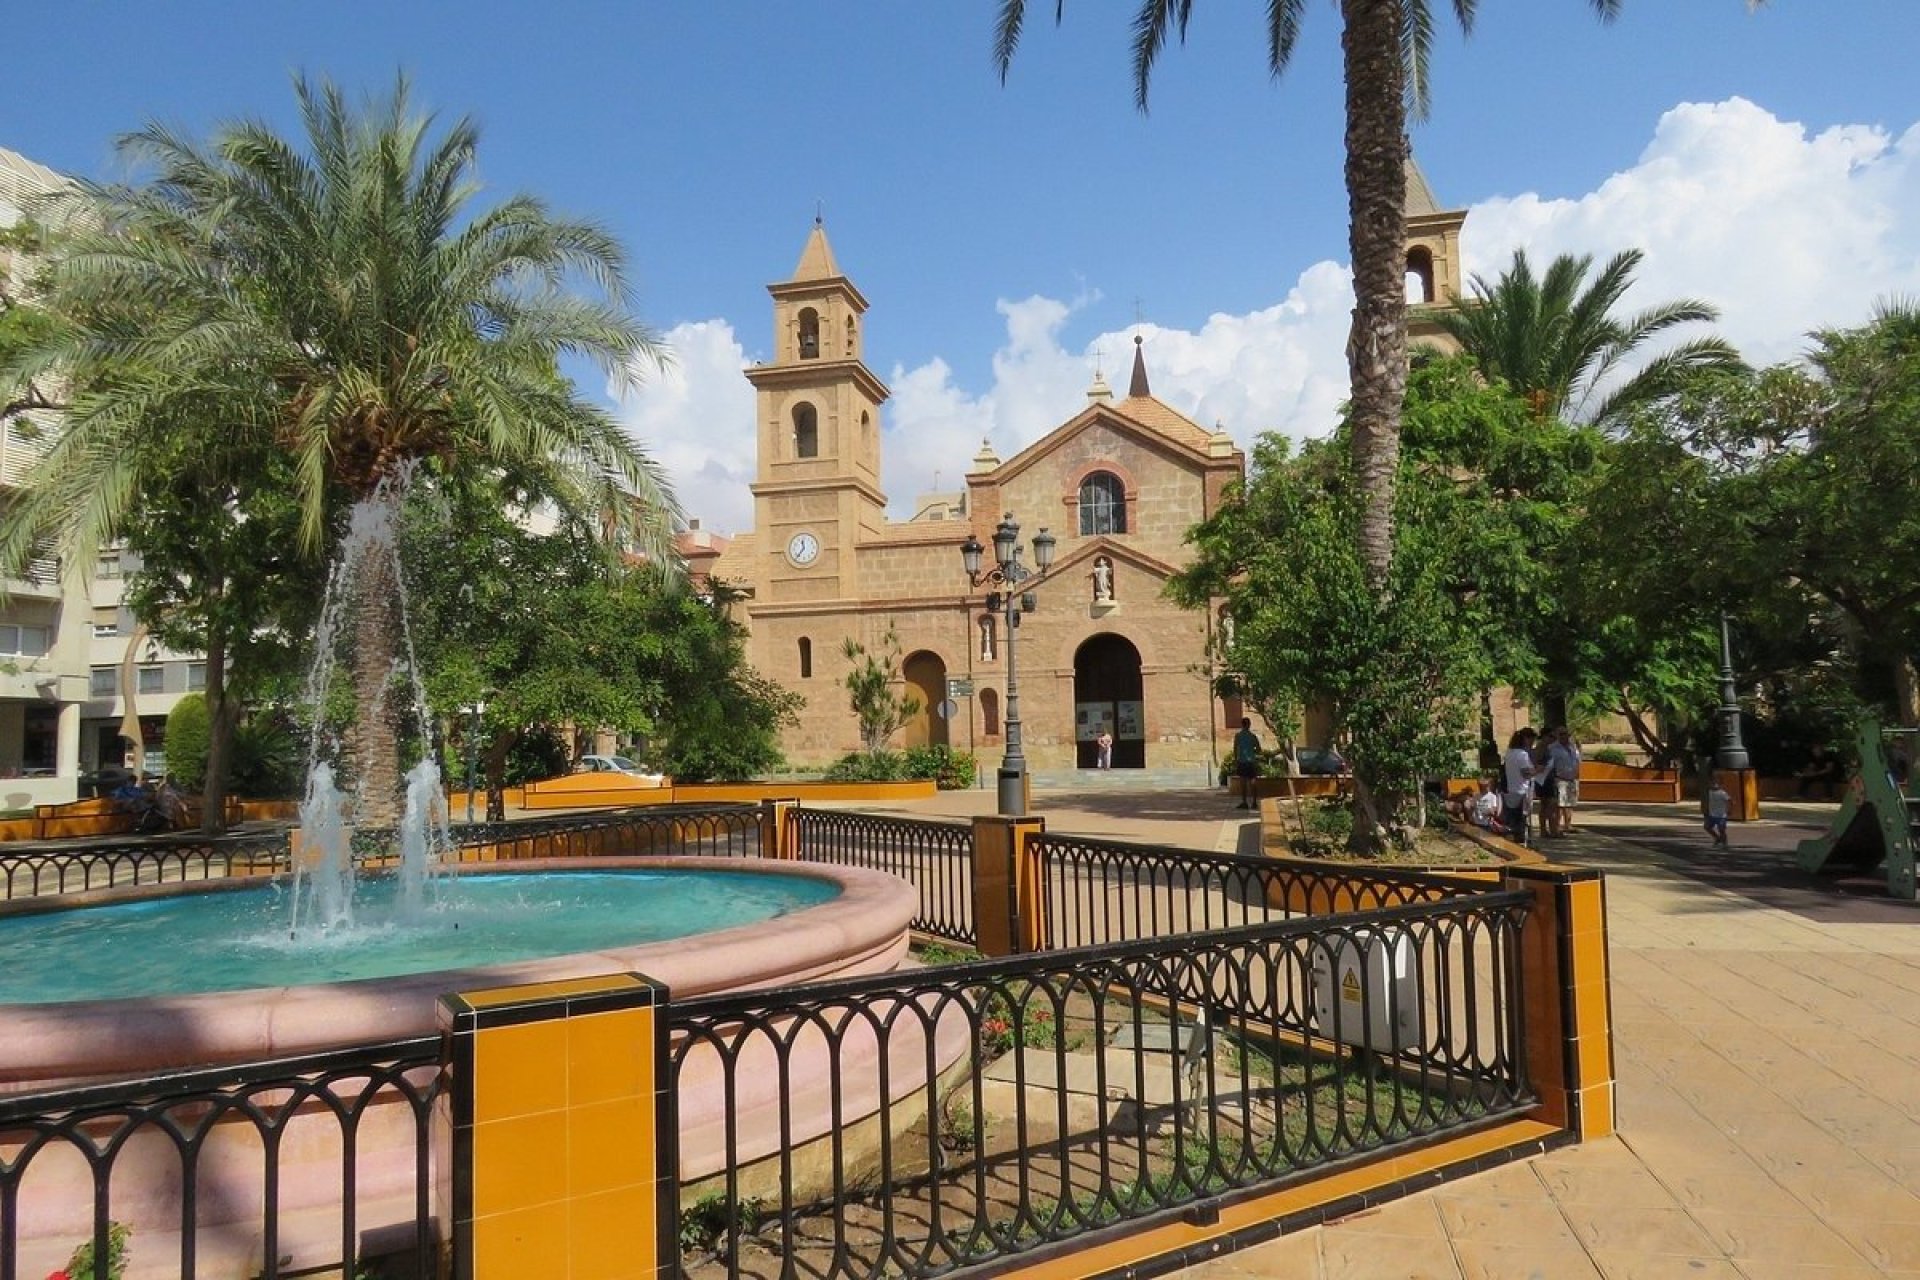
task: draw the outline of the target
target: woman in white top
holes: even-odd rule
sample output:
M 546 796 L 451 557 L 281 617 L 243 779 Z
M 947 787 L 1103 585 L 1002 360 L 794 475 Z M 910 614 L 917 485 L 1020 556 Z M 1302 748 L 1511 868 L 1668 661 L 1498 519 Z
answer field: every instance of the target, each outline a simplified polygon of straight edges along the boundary
M 1536 770 L 1532 750 L 1538 735 L 1530 726 L 1517 730 L 1511 738 L 1504 760 L 1503 798 L 1504 808 L 1503 820 L 1509 838 L 1521 844 L 1527 844 L 1527 822 L 1533 799 L 1533 780 Z

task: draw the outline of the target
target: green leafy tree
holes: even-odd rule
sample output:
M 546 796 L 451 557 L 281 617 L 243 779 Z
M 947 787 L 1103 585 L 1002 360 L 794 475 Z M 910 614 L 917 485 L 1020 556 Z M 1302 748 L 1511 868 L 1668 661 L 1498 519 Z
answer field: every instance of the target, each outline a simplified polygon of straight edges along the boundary
M 1236 622 L 1229 662 L 1249 692 L 1270 701 L 1321 708 L 1353 769 L 1355 815 L 1348 846 L 1365 854 L 1411 829 L 1424 777 L 1457 770 L 1480 689 L 1492 682 L 1500 618 L 1495 597 L 1470 588 L 1486 539 L 1470 507 L 1453 500 L 1452 479 L 1443 473 L 1427 478 L 1411 463 L 1397 490 L 1400 547 L 1386 599 L 1372 590 L 1354 532 L 1363 515 L 1363 501 L 1341 440 L 1309 443 L 1295 456 L 1284 438 L 1269 435 L 1258 444 L 1249 481 L 1193 532 L 1196 560 L 1170 584 L 1174 597 L 1195 608 L 1224 596 Z
M 1345 170 L 1355 305 L 1347 347 L 1351 385 L 1351 467 L 1361 492 L 1361 518 L 1355 530 L 1371 590 L 1385 590 L 1395 549 L 1393 485 L 1397 470 L 1407 359 L 1405 283 L 1405 208 L 1408 119 L 1425 115 L 1430 99 L 1429 69 L 1434 23 L 1430 0 L 1341 0 L 1343 71 L 1346 93 Z M 1153 66 L 1172 35 L 1184 40 L 1193 0 L 1141 0 L 1132 20 L 1135 103 L 1144 113 Z M 1289 66 L 1307 6 L 1304 0 L 1272 0 L 1266 7 L 1265 49 L 1271 74 L 1278 78 Z M 995 64 L 1004 80 L 1024 27 L 1026 0 L 1001 0 L 994 47 Z M 1471 29 L 1477 0 L 1453 0 L 1452 9 L 1464 28 Z M 1603 21 L 1615 17 L 1621 0 L 1589 0 Z M 1055 0 L 1056 22 L 1063 15 L 1065 0 Z
M 1914 658 L 1920 651 L 1920 591 L 1910 567 L 1920 559 L 1920 520 L 1911 499 L 1920 484 L 1920 309 L 1894 304 L 1860 327 L 1819 330 L 1807 364 L 1704 379 L 1668 403 L 1636 416 L 1624 438 L 1615 483 L 1596 495 L 1591 577 L 1638 619 L 1689 617 L 1705 631 L 1724 609 L 1737 622 L 1747 675 L 1777 684 L 1798 668 L 1813 696 L 1829 700 L 1839 692 L 1816 669 L 1851 668 L 1849 699 L 1876 703 L 1904 724 L 1917 721 Z
M 187 694 L 178 701 L 168 715 L 166 723 L 167 771 L 183 789 L 193 790 L 202 786 L 207 769 L 211 738 L 211 722 L 206 698 L 200 694 Z
M 608 729 L 646 739 L 652 764 L 687 780 L 754 777 L 779 763 L 778 730 L 793 719 L 800 700 L 754 672 L 745 658 L 744 630 L 728 613 L 732 595 L 720 586 L 701 596 L 656 567 L 610 555 L 593 530 L 575 521 L 538 531 L 520 516 L 530 498 L 497 481 L 419 486 L 410 505 L 404 541 L 409 562 L 435 566 L 413 588 L 416 648 L 428 673 L 429 701 L 447 715 L 444 737 L 454 761 L 478 754 L 485 763 L 492 811 L 501 811 L 501 788 L 514 779 L 514 761 L 539 743 L 570 736 L 578 728 Z M 486 704 L 481 722 L 457 709 Z
M 187 420 L 216 425 L 239 447 L 276 446 L 290 457 L 301 545 L 317 550 L 341 505 L 391 487 L 418 461 L 446 471 L 534 471 L 566 508 L 595 514 L 661 564 L 670 563 L 674 508 L 658 470 L 608 415 L 554 373 L 561 357 L 583 358 L 624 379 L 654 350 L 648 333 L 627 312 L 623 252 L 599 227 L 554 216 L 538 199 L 517 195 L 489 209 L 472 209 L 478 130 L 465 119 L 439 133 L 412 109 L 404 80 L 385 100 L 357 108 L 331 83 L 296 81 L 305 134 L 302 146 L 250 121 L 222 126 L 204 146 L 156 124 L 124 138 L 122 152 L 152 175 L 135 187 L 82 184 L 73 200 L 75 233 L 51 262 L 48 279 L 57 332 L 15 364 L 15 377 L 59 370 L 75 389 L 62 433 L 0 536 L 0 560 L 16 564 L 35 540 L 54 532 L 66 549 L 92 554 L 178 460 L 165 440 Z M 400 726 L 379 709 L 399 642 L 390 569 L 378 556 L 357 583 L 356 689 L 360 700 L 346 744 L 366 802 L 362 821 L 384 821 L 397 809 Z
M 1726 371 L 1742 364 L 1735 349 L 1717 337 L 1703 336 L 1675 345 L 1646 361 L 1634 375 L 1610 386 L 1611 376 L 1650 342 L 1677 326 L 1715 321 L 1719 312 L 1707 302 L 1695 299 L 1674 300 L 1624 316 L 1619 308 L 1645 255 L 1635 249 L 1616 254 L 1590 279 L 1592 255 L 1560 255 L 1537 278 L 1523 248 L 1496 279 L 1474 276 L 1466 304 L 1437 313 L 1434 320 L 1472 356 L 1487 377 L 1500 379 L 1527 400 L 1538 418 L 1574 418 L 1602 423 L 1616 421 L 1635 406 L 1673 395 L 1688 379 L 1704 371 Z
M 23 265 L 13 272 L 0 271 L 0 370 L 12 369 L 31 351 L 46 341 L 53 329 L 52 319 L 34 295 L 41 284 L 40 261 L 47 245 L 46 232 L 31 218 L 0 228 L 0 262 L 10 258 Z M 0 384 L 0 423 L 10 423 L 15 430 L 35 437 L 46 428 L 42 420 L 60 406 L 43 382 L 30 378 L 10 378 Z
M 878 652 L 871 652 L 850 636 L 843 641 L 843 653 L 851 667 L 843 682 L 849 694 L 849 705 L 858 721 L 863 747 L 870 754 L 877 755 L 885 751 L 890 738 L 922 709 L 916 696 L 897 692 L 901 652 L 897 634 L 890 628 L 882 638 Z

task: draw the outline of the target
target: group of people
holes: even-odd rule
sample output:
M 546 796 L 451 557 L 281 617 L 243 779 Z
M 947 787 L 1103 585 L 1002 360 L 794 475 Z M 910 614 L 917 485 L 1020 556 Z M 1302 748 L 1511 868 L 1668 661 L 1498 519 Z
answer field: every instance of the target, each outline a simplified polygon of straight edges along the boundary
M 1523 844 L 1530 843 L 1530 827 L 1542 838 L 1570 835 L 1578 800 L 1582 752 L 1567 726 L 1559 726 L 1541 734 L 1529 726 L 1520 729 L 1511 736 L 1500 774 L 1483 779 L 1481 792 L 1472 802 L 1468 817 L 1477 824 Z
M 183 828 L 188 820 L 186 799 L 170 775 L 156 785 L 149 784 L 136 777 L 131 777 L 111 793 L 110 799 L 115 809 L 134 818 L 136 831 L 146 833 Z

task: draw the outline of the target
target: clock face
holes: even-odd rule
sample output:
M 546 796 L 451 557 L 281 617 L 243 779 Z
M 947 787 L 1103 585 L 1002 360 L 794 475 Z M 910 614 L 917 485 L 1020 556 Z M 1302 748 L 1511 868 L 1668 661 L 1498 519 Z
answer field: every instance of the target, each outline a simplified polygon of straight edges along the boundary
M 820 549 L 819 543 L 814 534 L 803 532 L 794 535 L 790 540 L 787 549 L 788 558 L 795 564 L 801 566 L 809 565 L 817 559 Z

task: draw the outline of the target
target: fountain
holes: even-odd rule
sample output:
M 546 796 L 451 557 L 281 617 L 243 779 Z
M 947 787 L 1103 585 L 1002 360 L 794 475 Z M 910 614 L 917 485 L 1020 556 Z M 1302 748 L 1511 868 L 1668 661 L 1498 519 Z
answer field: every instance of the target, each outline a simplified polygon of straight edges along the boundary
M 378 772 L 364 731 L 335 744 L 325 730 L 337 640 L 350 622 L 360 640 L 376 635 L 382 619 L 352 616 L 346 602 L 374 581 L 391 583 L 399 663 L 382 670 L 358 654 L 359 712 L 390 728 L 385 692 L 405 667 L 414 727 L 428 733 L 432 724 L 414 659 L 393 530 L 405 477 L 356 509 L 328 589 L 309 692 L 316 728 L 292 874 L 271 887 L 236 879 L 125 889 L 0 906 L 0 946 L 10 956 L 44 956 L 45 969 L 0 993 L 0 1095 L 430 1035 L 444 992 L 634 971 L 666 984 L 674 998 L 894 970 L 905 958 L 918 892 L 898 878 L 854 868 L 693 857 L 600 857 L 466 868 L 444 865 L 448 816 L 433 749 L 407 774 L 396 836 L 400 867 L 382 880 L 354 874 L 353 825 L 379 813 Z M 322 1117 L 290 1124 L 285 1149 L 303 1157 L 280 1173 L 281 1248 L 304 1262 L 337 1258 L 338 1234 L 299 1225 L 338 1220 L 340 1136 Z M 352 1144 L 363 1229 L 411 1220 L 416 1160 L 413 1125 L 403 1101 L 368 1105 Z M 258 1142 L 238 1125 L 230 1142 L 211 1137 L 197 1158 L 198 1234 L 230 1251 L 258 1238 L 261 1193 Z M 22 1188 L 17 1229 L 22 1261 L 57 1257 L 91 1229 L 92 1176 L 84 1161 L 53 1151 Z M 165 1141 L 131 1146 L 115 1161 L 115 1216 L 142 1238 L 179 1231 L 179 1158 Z M 573 929 L 585 899 L 612 895 L 672 904 L 664 933 L 617 909 L 585 935 Z M 492 926 L 496 917 L 562 926 L 538 942 L 505 944 Z M 695 1086 L 681 1109 L 682 1132 L 714 1127 Z M 376 940 L 402 940 L 396 961 L 370 970 L 360 965 Z M 217 939 L 214 950 L 189 955 L 183 941 L 194 932 Z M 691 907 L 731 896 L 739 901 L 702 919 Z M 488 902 L 503 895 L 522 909 L 496 913 Z M 79 985 L 42 985 L 50 968 Z M 962 1051 L 943 1034 L 943 1061 Z M 173 976 L 162 981 L 158 959 L 172 960 Z M 465 950 L 440 950 L 458 932 Z

